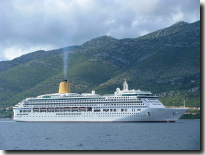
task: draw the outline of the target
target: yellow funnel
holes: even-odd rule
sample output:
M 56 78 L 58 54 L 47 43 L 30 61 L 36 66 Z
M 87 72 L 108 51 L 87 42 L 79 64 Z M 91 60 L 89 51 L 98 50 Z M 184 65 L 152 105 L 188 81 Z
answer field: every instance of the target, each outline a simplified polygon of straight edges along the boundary
M 59 88 L 59 93 L 70 93 L 70 86 L 69 82 L 66 81 L 68 80 L 64 80 L 64 81 L 60 83 Z

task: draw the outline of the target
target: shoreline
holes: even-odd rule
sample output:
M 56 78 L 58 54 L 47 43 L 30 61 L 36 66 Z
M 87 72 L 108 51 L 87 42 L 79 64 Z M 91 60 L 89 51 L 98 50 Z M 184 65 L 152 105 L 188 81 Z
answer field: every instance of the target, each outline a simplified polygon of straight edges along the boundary
M 177 119 L 180 120 L 201 120 L 198 118 L 196 119 Z M 0 118 L 2 120 L 6 120 L 10 119 L 13 120 L 13 118 Z

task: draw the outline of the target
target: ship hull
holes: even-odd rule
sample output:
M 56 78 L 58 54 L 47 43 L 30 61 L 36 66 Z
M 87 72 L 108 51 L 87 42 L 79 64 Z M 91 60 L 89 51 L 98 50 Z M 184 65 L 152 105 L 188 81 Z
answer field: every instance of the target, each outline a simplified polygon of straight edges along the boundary
M 96 95 L 94 90 L 89 93 L 78 94 L 76 93 L 70 93 L 69 84 L 65 81 L 61 83 L 60 82 L 59 93 L 53 94 L 47 94 L 38 96 L 35 98 L 27 98 L 22 101 L 13 107 L 15 121 L 34 122 L 174 122 L 182 116 L 188 109 L 177 109 L 165 108 L 163 104 L 158 100 L 158 96 L 154 95 L 154 97 L 151 92 L 138 90 L 129 90 L 126 79 L 123 84 L 123 90 L 117 88 L 114 94 L 107 94 L 102 96 L 97 94 Z
M 189 109 L 181 109 L 161 108 L 148 108 L 150 109 L 145 109 L 139 113 L 131 113 L 133 114 L 127 113 L 120 113 L 122 114 L 115 113 L 105 113 L 85 112 L 57 112 L 59 113 L 54 112 L 30 113 L 19 116 L 18 117 L 14 110 L 14 121 L 33 122 L 175 122 Z

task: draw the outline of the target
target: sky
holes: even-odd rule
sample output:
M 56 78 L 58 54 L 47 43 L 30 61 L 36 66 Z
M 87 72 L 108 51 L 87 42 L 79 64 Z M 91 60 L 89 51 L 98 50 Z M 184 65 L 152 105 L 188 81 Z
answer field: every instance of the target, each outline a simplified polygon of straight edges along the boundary
M 39 50 L 50 50 L 75 45 L 80 45 L 94 38 L 104 35 L 108 35 L 117 39 L 130 38 L 135 38 L 172 25 L 179 21 L 184 21 L 190 23 L 200 20 L 200 0 L 0 0 L 0 61 L 11 60 L 22 55 Z

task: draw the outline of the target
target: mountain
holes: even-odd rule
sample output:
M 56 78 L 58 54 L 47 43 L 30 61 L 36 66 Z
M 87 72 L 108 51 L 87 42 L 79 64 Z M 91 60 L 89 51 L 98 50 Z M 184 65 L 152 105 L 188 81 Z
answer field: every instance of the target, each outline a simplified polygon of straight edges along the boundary
M 1 117 L 7 116 L 4 108 L 12 106 L 27 97 L 34 97 L 38 95 L 49 93 L 56 93 L 58 90 L 58 84 L 64 79 L 63 70 L 63 53 L 68 53 L 67 72 L 67 78 L 71 84 L 71 92 L 78 92 L 76 93 L 88 92 L 94 89 L 98 94 L 113 93 L 117 87 L 122 88 L 122 81 L 126 78 L 130 88 L 135 89 L 150 90 L 155 94 L 160 96 L 160 100 L 166 105 L 175 106 L 179 106 L 183 105 L 182 101 L 186 98 L 186 106 L 200 107 L 200 21 L 193 23 L 179 22 L 171 26 L 134 39 L 127 38 L 119 40 L 109 36 L 102 36 L 88 41 L 81 45 L 69 47 L 48 51 L 42 51 L 42 50 L 27 54 L 13 60 L 0 62 L 0 108 L 3 113 Z
M 63 49 L 70 50 L 74 49 L 78 46 L 71 46 L 69 47 L 63 48 L 60 50 L 55 50 L 47 51 L 41 50 L 33 52 L 29 54 L 24 55 L 20 57 L 14 59 L 10 61 L 1 61 L 0 64 L 0 72 L 4 71 L 11 68 L 23 63 L 38 59 L 40 59 L 53 56 L 61 54 L 61 50 Z

